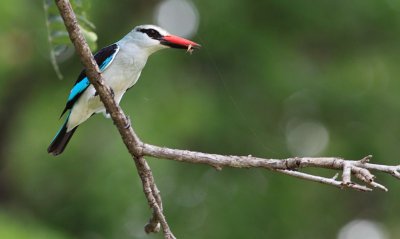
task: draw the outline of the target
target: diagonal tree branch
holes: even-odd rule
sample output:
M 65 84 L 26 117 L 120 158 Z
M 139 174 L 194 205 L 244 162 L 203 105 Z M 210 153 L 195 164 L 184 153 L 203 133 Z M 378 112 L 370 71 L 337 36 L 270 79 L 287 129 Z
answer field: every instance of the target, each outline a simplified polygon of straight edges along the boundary
M 70 37 L 83 64 L 90 82 L 99 94 L 100 98 L 108 112 L 109 112 L 114 123 L 118 129 L 127 148 L 135 162 L 137 170 L 142 181 L 144 191 L 149 204 L 153 211 L 153 217 L 148 225 L 146 225 L 146 232 L 158 232 L 158 223 L 160 223 L 163 229 L 164 237 L 170 239 L 175 238 L 169 227 L 162 210 L 161 197 L 154 181 L 151 170 L 141 153 L 142 143 L 135 133 L 130 125 L 130 121 L 125 115 L 121 108 L 116 104 L 109 88 L 104 84 L 104 80 L 96 63 L 88 45 L 84 38 L 77 22 L 77 20 L 70 3 L 68 0 L 55 0 Z
M 113 98 L 109 88 L 104 84 L 104 80 L 89 48 L 79 29 L 75 15 L 68 0 L 55 0 L 65 24 L 71 40 L 75 47 L 86 70 L 86 74 L 98 93 L 108 113 L 109 112 L 114 123 L 118 129 L 122 139 L 133 158 L 143 186 L 143 190 L 153 214 L 149 222 L 145 227 L 145 232 L 158 232 L 161 224 L 163 232 L 165 238 L 171 239 L 175 238 L 170 229 L 163 212 L 162 202 L 160 194 L 155 182 L 150 168 L 143 156 L 149 156 L 157 158 L 197 164 L 206 164 L 220 170 L 224 167 L 245 168 L 262 168 L 306 180 L 317 182 L 341 188 L 349 188 L 362 191 L 372 191 L 371 187 L 378 188 L 387 192 L 387 187 L 375 182 L 375 176 L 370 172 L 383 172 L 391 175 L 400 180 L 400 165 L 394 166 L 381 165 L 368 163 L 372 156 L 367 156 L 362 159 L 357 161 L 344 159 L 336 157 L 298 157 L 283 159 L 268 159 L 251 156 L 253 155 L 244 156 L 222 155 L 167 148 L 143 143 L 135 133 L 130 124 L 130 122 L 122 110 L 116 103 Z M 299 172 L 303 168 L 324 168 L 333 170 L 342 171 L 342 180 L 338 180 L 338 174 L 331 178 L 313 175 L 303 172 Z M 353 174 L 362 184 L 355 183 L 350 179 Z

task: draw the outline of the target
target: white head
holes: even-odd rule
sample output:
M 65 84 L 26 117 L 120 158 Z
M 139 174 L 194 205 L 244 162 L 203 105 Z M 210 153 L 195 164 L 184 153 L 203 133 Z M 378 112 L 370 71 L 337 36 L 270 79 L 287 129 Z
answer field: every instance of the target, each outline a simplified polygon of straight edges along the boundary
M 153 25 L 139 25 L 141 26 L 136 26 L 133 30 L 126 35 L 125 39 L 136 44 L 139 48 L 144 49 L 151 54 L 159 50 L 167 48 L 172 48 L 187 49 L 198 48 L 201 46 L 196 43 L 186 39 L 176 36 L 172 35 L 165 30 L 160 27 Z

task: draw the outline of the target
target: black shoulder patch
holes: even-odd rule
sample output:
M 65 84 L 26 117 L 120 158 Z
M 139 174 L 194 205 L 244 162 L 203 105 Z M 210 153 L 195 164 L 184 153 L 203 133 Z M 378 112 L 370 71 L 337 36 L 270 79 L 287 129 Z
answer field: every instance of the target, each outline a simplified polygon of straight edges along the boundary
M 101 68 L 102 64 L 110 57 L 112 56 L 118 51 L 119 47 L 118 45 L 114 43 L 114 44 L 108 46 L 103 48 L 94 55 L 96 62 L 99 66 L 101 70 Z

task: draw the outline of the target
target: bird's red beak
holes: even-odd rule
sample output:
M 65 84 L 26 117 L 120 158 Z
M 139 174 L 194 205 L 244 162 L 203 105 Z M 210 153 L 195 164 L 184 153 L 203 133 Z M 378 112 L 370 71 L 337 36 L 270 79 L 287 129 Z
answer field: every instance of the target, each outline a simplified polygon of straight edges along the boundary
M 199 44 L 194 42 L 177 36 L 172 35 L 169 35 L 162 37 L 160 41 L 161 43 L 162 44 L 173 48 L 188 49 L 188 50 L 200 48 L 202 46 Z

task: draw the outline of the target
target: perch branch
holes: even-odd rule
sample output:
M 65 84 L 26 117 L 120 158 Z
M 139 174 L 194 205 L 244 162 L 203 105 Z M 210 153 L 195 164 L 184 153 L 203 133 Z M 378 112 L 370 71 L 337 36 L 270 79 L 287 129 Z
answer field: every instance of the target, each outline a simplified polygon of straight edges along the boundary
M 298 157 L 283 159 L 267 159 L 251 156 L 253 155 L 244 156 L 224 155 L 203 153 L 185 150 L 173 149 L 147 144 L 143 144 L 142 149 L 143 155 L 162 159 L 166 159 L 183 162 L 205 164 L 209 165 L 219 170 L 224 167 L 245 168 L 263 168 L 281 173 L 298 178 L 330 185 L 341 188 L 348 188 L 363 191 L 372 191 L 371 187 L 380 189 L 384 191 L 389 191 L 386 187 L 374 181 L 376 177 L 370 172 L 372 171 L 388 173 L 396 178 L 400 179 L 400 165 L 393 166 L 374 164 L 368 163 L 372 156 L 367 156 L 362 159 L 357 161 L 344 159 L 336 157 Z M 298 171 L 302 168 L 323 168 L 342 171 L 342 179 L 340 182 L 336 177 L 330 178 L 313 175 Z M 363 183 L 368 185 L 363 185 L 356 183 L 351 180 L 352 174 Z

